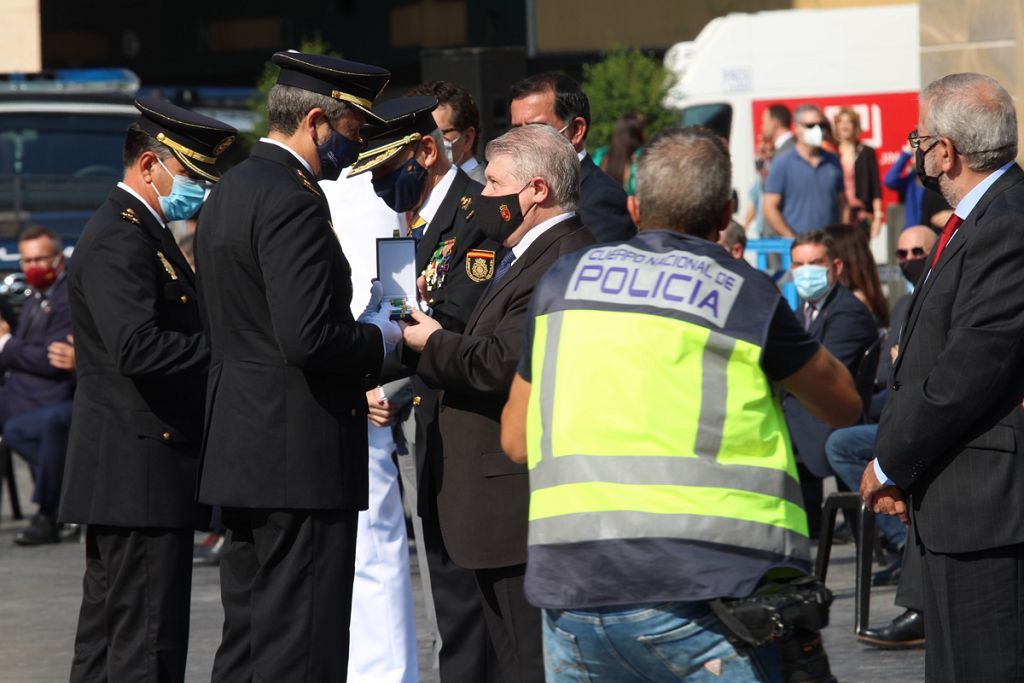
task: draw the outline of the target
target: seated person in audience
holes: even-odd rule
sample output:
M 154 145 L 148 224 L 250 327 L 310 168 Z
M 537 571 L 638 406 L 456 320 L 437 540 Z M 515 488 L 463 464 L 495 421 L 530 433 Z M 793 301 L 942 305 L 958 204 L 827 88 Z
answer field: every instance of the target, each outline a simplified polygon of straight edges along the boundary
M 78 525 L 58 525 L 56 521 L 71 419 L 73 401 L 68 399 L 54 402 L 38 409 L 9 418 L 4 427 L 4 441 L 30 464 L 34 480 L 32 501 L 38 505 L 38 512 L 29 526 L 16 535 L 15 544 L 23 546 L 33 546 L 54 543 L 66 539 L 77 539 Z M 75 369 L 75 356 L 73 337 L 69 335 L 66 341 L 53 341 L 48 348 L 48 360 L 54 368 L 73 373 Z
M 792 276 L 801 300 L 796 312 L 813 338 L 826 347 L 856 378 L 858 367 L 865 352 L 878 336 L 877 324 L 868 308 L 838 282 L 844 264 L 836 254 L 833 240 L 823 230 L 797 234 L 791 248 Z M 832 474 L 825 457 L 824 445 L 833 428 L 814 417 L 790 394 L 783 397 L 783 408 L 798 462 L 798 468 L 812 537 L 818 533 L 822 499 L 822 478 Z
M 728 251 L 734 259 L 743 260 L 747 241 L 747 237 L 744 228 L 736 220 L 731 220 L 728 226 L 720 232 L 718 243 Z
M 59 237 L 47 228 L 32 226 L 19 235 L 20 262 L 30 294 L 23 304 L 16 325 L 0 317 L 0 372 L 6 373 L 6 381 L 0 389 L 0 426 L 6 439 L 6 422 L 11 418 L 60 401 L 70 400 L 73 392 L 74 375 L 66 369 L 54 367 L 48 357 L 48 346 L 55 341 L 64 341 L 71 332 L 70 308 L 68 302 L 64 255 Z M 30 528 L 43 522 L 38 515 L 32 521 Z

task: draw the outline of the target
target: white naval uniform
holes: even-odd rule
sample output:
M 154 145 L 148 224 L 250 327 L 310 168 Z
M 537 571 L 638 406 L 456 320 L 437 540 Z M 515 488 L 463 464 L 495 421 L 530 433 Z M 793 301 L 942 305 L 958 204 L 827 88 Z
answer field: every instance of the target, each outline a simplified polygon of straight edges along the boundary
M 369 456 L 369 485 L 368 510 L 359 512 L 351 615 L 348 681 L 352 683 L 413 683 L 418 680 L 417 643 L 404 512 L 398 482 L 398 472 L 392 459 L 395 445 L 391 427 L 377 427 L 368 422 Z M 373 193 L 370 172 L 350 179 L 343 176 L 337 181 L 321 183 L 330 207 L 335 230 L 352 269 L 353 294 L 352 311 L 357 318 L 367 304 L 371 279 L 376 277 L 376 238 L 391 237 L 396 228 L 405 231 L 404 217 L 392 211 Z

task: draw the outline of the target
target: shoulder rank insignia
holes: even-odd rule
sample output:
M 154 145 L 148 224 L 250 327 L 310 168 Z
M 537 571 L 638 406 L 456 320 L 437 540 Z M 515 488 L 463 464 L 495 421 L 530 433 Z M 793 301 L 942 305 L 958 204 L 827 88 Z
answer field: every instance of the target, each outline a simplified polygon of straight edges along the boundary
M 472 281 L 477 282 L 483 282 L 489 280 L 493 277 L 495 266 L 494 262 L 495 258 L 495 252 L 487 250 L 470 250 L 467 254 L 465 266 L 467 274 Z
M 175 270 L 172 265 L 166 257 L 163 252 L 157 250 L 157 256 L 162 265 L 164 269 L 168 274 L 173 281 L 179 279 Z
M 121 212 L 120 216 L 122 219 L 135 225 L 141 225 L 141 221 L 136 214 L 133 208 L 127 208 Z
M 464 195 L 459 199 L 460 206 L 465 213 L 466 211 L 466 220 L 470 220 L 474 216 L 475 211 L 470 208 L 472 203 L 472 197 Z
M 304 187 L 310 191 L 315 195 L 320 196 L 320 194 L 317 190 L 313 184 L 305 174 L 299 169 L 295 169 L 297 175 Z

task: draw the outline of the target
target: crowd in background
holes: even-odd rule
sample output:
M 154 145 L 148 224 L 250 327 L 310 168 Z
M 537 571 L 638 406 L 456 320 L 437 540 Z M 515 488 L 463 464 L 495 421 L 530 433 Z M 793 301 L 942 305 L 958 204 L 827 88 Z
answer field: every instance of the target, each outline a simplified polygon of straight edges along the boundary
M 894 257 L 904 275 L 908 289 L 917 284 L 936 235 L 952 211 L 939 194 L 924 188 L 914 171 L 913 155 L 909 144 L 889 173 L 881 180 L 875 150 L 860 141 L 861 125 L 857 112 L 844 106 L 830 122 L 815 104 L 804 104 L 792 111 L 779 104 L 768 108 L 757 136 L 756 179 L 741 219 L 721 231 L 720 241 L 733 257 L 742 260 L 748 239 L 776 235 L 793 238 L 791 276 L 801 297 L 797 315 L 807 332 L 847 367 L 867 405 L 861 426 L 835 430 L 806 411 L 791 395 L 783 398 L 786 421 L 793 438 L 812 539 L 818 532 L 824 478 L 836 475 L 839 488 L 854 490 L 872 452 L 863 430 L 870 431 L 886 400 L 886 373 L 896 355 L 896 334 L 906 314 L 907 298 L 889 297 L 869 246 L 886 221 L 881 182 L 900 193 L 905 225 L 888 225 L 901 231 Z M 33 292 L 14 323 L 0 321 L 0 364 L 8 375 L 0 401 L 4 444 L 29 461 L 35 485 L 32 499 L 39 509 L 14 542 L 29 547 L 78 537 L 77 526 L 58 524 L 57 513 L 75 382 L 75 354 L 66 292 L 65 258 L 59 238 L 48 230 L 31 230 L 21 236 L 21 264 Z M 432 112 L 442 139 L 435 153 L 448 161 L 425 161 L 424 173 L 445 177 L 456 168 L 484 182 L 484 165 L 477 160 L 479 121 L 471 96 L 457 84 L 429 84 L 409 94 L 436 98 L 440 106 Z M 584 188 L 579 212 L 596 236 L 605 217 L 620 227 L 628 223 L 625 197 L 636 195 L 637 164 L 649 143 L 642 114 L 625 113 L 617 119 L 610 140 L 594 143 L 590 162 L 612 180 L 615 211 L 593 207 L 595 219 L 587 220 L 588 191 Z M 581 160 L 585 159 L 586 111 L 576 101 L 585 97 L 579 88 L 550 75 L 518 84 L 509 100 L 515 122 L 517 105 L 530 122 L 560 123 Z M 902 525 L 882 523 L 882 538 L 891 561 L 875 580 L 879 583 L 898 581 L 906 539 Z M 885 647 L 914 646 L 924 641 L 916 621 L 908 628 L 871 635 L 864 642 Z M 411 206 L 394 206 L 391 224 L 413 231 L 420 209 L 438 207 L 425 202 Z M 222 529 L 217 529 L 195 550 L 197 562 L 218 563 Z M 553 104 L 541 114 L 524 113 L 536 94 L 553 93 Z M 178 244 L 192 267 L 192 232 L 184 231 Z M 395 424 L 386 410 L 381 424 Z M 336 223 L 346 223 L 347 216 L 335 216 Z

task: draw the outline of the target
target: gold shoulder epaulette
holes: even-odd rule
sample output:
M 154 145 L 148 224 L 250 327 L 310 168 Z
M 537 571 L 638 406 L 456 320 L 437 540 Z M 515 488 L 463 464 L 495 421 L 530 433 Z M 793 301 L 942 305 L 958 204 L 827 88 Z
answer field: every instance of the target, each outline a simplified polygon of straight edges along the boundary
M 304 173 L 300 169 L 295 169 L 297 175 L 300 181 L 304 187 L 315 195 L 320 196 L 319 192 L 314 185 Z
M 133 208 L 128 208 L 123 210 L 120 215 L 122 219 L 135 225 L 141 225 L 141 222 L 135 212 Z

